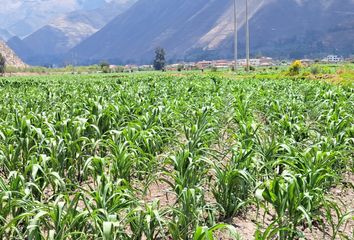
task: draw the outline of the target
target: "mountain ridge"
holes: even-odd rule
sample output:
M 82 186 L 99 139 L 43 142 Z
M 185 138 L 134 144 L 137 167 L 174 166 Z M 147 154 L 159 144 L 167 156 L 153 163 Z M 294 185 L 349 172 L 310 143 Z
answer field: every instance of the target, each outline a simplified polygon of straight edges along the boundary
M 232 1 L 222 0 L 191 1 L 183 0 L 174 1 L 158 0 L 140 0 L 136 5 L 121 15 L 114 19 L 102 29 L 71 50 L 83 64 L 85 61 L 94 62 L 101 60 L 109 60 L 116 63 L 139 62 L 148 63 L 153 57 L 154 47 L 162 47 L 166 49 L 169 59 L 176 60 L 196 60 L 218 58 L 232 58 L 233 50 L 233 6 Z M 354 0 L 348 0 L 337 1 L 331 0 L 250 0 L 250 7 L 251 47 L 253 55 L 269 55 L 273 57 L 284 58 L 319 57 L 328 54 L 345 54 L 354 52 L 353 36 L 350 23 L 354 22 Z M 238 16 L 239 22 L 240 49 L 245 46 L 244 27 L 245 5 L 238 5 L 239 12 Z M 341 31 L 343 37 L 339 40 L 334 38 L 333 31 L 340 29 L 343 24 L 348 28 Z M 148 5 L 150 8 L 141 13 Z M 241 50 L 240 56 L 244 55 Z
M 6 65 L 15 67 L 22 68 L 28 67 L 28 65 L 23 62 L 15 53 L 10 47 L 8 47 L 6 43 L 0 40 L 0 52 L 5 59 L 5 63 Z
M 136 0 L 116 0 L 103 4 L 100 8 L 92 10 L 82 10 L 71 12 L 57 18 L 33 33 L 22 40 L 16 39 L 10 39 L 8 43 L 22 58 L 34 65 L 45 65 L 53 63 L 59 63 L 64 55 L 73 47 L 102 28 L 103 26 L 117 15 L 123 12 L 133 4 Z
M 54 19 L 68 13 L 81 10 L 85 11 L 89 11 L 100 8 L 107 3 L 114 2 L 122 3 L 132 1 L 130 0 L 59 0 L 61 1 L 53 0 L 28 0 L 24 1 L 20 0 L 1 0 L 0 17 L 0 22 L 2 23 L 2 27 L 14 35 L 23 38 L 31 34 L 50 22 Z
M 233 0 L 115 0 L 105 4 L 100 9 L 75 11 L 59 17 L 24 39 L 13 38 L 8 41 L 9 46 L 15 50 L 17 54 L 31 64 L 47 65 L 54 64 L 94 64 L 104 60 L 118 64 L 136 63 L 140 64 L 151 63 L 155 48 L 162 47 L 167 50 L 167 58 L 171 61 L 190 61 L 229 58 L 233 58 Z M 349 55 L 354 53 L 354 0 L 249 0 L 250 10 L 251 56 L 268 56 L 276 58 L 320 58 L 328 54 Z M 239 1 L 238 7 L 239 57 L 244 57 L 245 39 L 245 1 Z M 120 12 L 114 8 L 114 2 L 128 6 Z

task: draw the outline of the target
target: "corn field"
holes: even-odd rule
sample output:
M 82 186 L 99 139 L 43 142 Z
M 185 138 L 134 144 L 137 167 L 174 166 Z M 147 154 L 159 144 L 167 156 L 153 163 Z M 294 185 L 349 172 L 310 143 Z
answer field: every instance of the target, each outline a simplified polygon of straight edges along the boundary
M 180 240 L 243 239 L 232 219 L 255 212 L 260 220 L 253 235 L 246 239 L 305 239 L 304 232 L 322 228 L 322 239 L 354 239 L 352 206 L 345 205 L 327 193 L 344 182 L 344 176 L 354 172 L 354 86 L 332 85 L 324 82 L 295 79 L 247 79 L 237 80 L 221 75 L 197 75 L 137 74 L 132 75 L 54 76 L 23 78 L 2 78 L 0 84 L 0 239 L 58 240 L 71 239 L 134 239 L 167 239 Z M 272 217 L 270 221 L 265 220 L 266 213 Z M 347 182 L 347 188 L 353 187 L 353 183 Z

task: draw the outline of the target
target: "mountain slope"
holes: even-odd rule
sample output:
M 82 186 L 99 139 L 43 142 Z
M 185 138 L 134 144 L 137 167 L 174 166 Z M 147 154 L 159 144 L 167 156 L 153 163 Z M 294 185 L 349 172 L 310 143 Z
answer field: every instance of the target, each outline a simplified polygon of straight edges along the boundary
M 25 60 L 29 58 L 33 53 L 31 49 L 18 37 L 14 36 L 16 37 L 13 37 L 7 41 L 7 44 L 20 58 Z
M 27 65 L 18 57 L 16 55 L 13 50 L 8 47 L 3 41 L 0 41 L 0 53 L 4 56 L 6 61 L 6 65 L 17 67 L 27 67 Z
M 78 55 L 81 59 L 98 60 L 103 59 L 119 61 L 119 60 L 126 61 L 126 60 L 137 61 L 150 58 L 152 53 L 157 46 L 162 46 L 168 49 L 170 55 L 180 56 L 203 35 L 208 32 L 218 18 L 229 8 L 230 0 L 195 0 L 191 1 L 183 0 L 140 0 L 126 12 L 116 18 L 101 30 L 72 50 L 72 52 Z
M 339 1 L 331 0 L 277 0 L 260 9 L 250 22 L 251 32 L 251 46 L 254 54 L 270 55 L 274 57 L 291 58 L 314 57 L 321 57 L 327 54 L 332 54 L 347 55 L 354 52 L 354 42 L 350 39 L 354 39 L 354 0 L 343 0 Z M 224 49 L 232 50 L 232 40 L 230 36 L 219 46 L 219 50 Z M 244 43 L 244 35 L 241 35 L 241 44 Z
M 113 20 L 102 29 L 70 51 L 82 61 L 94 62 L 104 59 L 114 62 L 149 62 L 153 57 L 153 51 L 155 47 L 160 46 L 166 48 L 170 59 L 195 59 L 225 57 L 232 57 L 233 14 L 232 9 L 232 1 L 226 0 L 141 0 L 127 11 Z M 290 57 L 313 56 L 331 53 L 346 54 L 354 51 L 353 40 L 354 0 L 250 0 L 251 15 L 250 25 L 251 29 L 251 45 L 253 54 L 265 54 L 277 57 Z M 240 49 L 244 46 L 244 15 L 244 6 L 239 6 L 239 15 Z

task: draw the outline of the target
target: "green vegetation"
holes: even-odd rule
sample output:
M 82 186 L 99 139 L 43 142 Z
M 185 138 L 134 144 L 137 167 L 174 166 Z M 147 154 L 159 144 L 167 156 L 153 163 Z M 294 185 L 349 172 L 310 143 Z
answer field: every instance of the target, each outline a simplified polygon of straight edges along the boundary
M 302 61 L 297 60 L 293 62 L 289 68 L 289 75 L 294 76 L 294 75 L 298 75 L 300 73 L 301 69 L 303 66 L 301 62 Z
M 166 65 L 166 61 L 165 57 L 166 53 L 164 49 L 162 48 L 157 48 L 155 51 L 155 58 L 153 64 L 154 69 L 158 71 L 165 70 Z
M 101 61 L 99 65 L 101 70 L 103 73 L 109 73 L 110 70 L 109 67 L 110 66 L 108 62 L 104 61 L 102 61 L 102 63 Z
M 2 76 L 5 72 L 5 64 L 6 60 L 0 52 L 0 76 Z
M 326 194 L 344 181 L 344 176 L 354 171 L 353 153 L 354 149 L 354 103 L 353 84 L 339 85 L 296 77 L 286 77 L 272 68 L 253 75 L 234 75 L 230 73 L 183 74 L 177 73 L 70 75 L 0 78 L 0 239 L 184 239 L 241 239 L 232 223 L 236 217 L 256 214 L 258 221 L 254 239 L 300 239 L 305 231 L 322 230 L 329 238 L 344 237 L 351 238 L 354 233 L 344 231 L 346 224 L 353 215 L 350 208 L 344 208 L 341 202 Z

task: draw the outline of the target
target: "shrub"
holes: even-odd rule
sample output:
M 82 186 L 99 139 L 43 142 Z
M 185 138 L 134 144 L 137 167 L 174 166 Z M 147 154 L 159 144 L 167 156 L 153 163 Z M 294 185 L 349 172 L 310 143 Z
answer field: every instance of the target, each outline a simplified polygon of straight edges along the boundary
M 312 66 L 310 70 L 311 74 L 316 75 L 320 73 L 320 67 L 318 66 Z
M 1 53 L 0 56 L 0 76 L 2 76 L 5 72 L 5 59 L 2 55 Z
M 109 73 L 110 71 L 109 65 L 110 66 L 108 62 L 104 61 L 102 61 L 102 63 L 101 61 L 99 65 L 100 67 L 102 72 L 105 73 Z
M 249 66 L 249 70 L 251 71 L 255 71 L 256 70 L 254 66 Z M 248 69 L 247 65 L 244 69 L 246 72 Z
M 293 62 L 289 68 L 289 75 L 298 75 L 300 73 L 301 69 L 303 66 L 300 60 L 297 60 Z
M 184 69 L 184 66 L 182 65 L 178 65 L 177 69 L 179 73 L 180 72 Z

